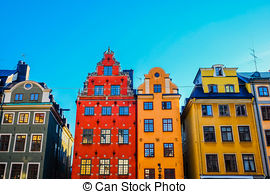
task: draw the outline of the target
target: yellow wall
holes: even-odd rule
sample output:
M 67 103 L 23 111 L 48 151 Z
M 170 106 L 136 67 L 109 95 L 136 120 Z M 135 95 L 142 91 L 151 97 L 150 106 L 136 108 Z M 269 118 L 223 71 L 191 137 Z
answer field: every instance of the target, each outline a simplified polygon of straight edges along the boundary
M 71 133 L 67 127 L 65 126 L 63 126 L 62 135 L 62 145 L 63 151 L 66 155 L 66 159 L 65 159 L 66 161 L 64 162 L 68 162 L 70 166 L 71 164 L 71 160 L 72 148 L 74 140 L 74 138 L 73 138 Z
M 169 80 L 169 93 L 166 93 L 172 95 L 162 96 L 166 92 L 165 85 L 165 78 L 169 79 L 169 75 L 165 73 L 163 69 L 159 68 L 154 68 L 150 70 L 149 74 L 145 75 L 145 79 L 149 79 L 149 95 L 143 95 L 147 93 L 145 89 L 145 82 L 139 87 L 139 91 L 137 107 L 138 117 L 138 174 L 138 178 L 143 179 L 144 177 L 144 169 L 155 168 L 155 178 L 158 178 L 158 163 L 160 163 L 162 170 L 161 175 L 164 179 L 164 168 L 175 168 L 175 177 L 178 179 L 184 177 L 183 170 L 182 148 L 181 129 L 180 122 L 179 103 L 180 95 L 176 94 L 178 88 Z M 144 143 L 154 143 L 155 147 L 155 157 L 150 158 L 144 157 Z M 163 148 L 163 143 L 174 143 L 174 157 L 164 157 Z M 173 122 L 173 132 L 163 132 L 162 121 L 163 118 L 172 118 Z M 154 132 L 144 132 L 144 119 L 154 119 Z M 171 101 L 172 105 L 172 110 L 162 110 L 162 101 Z M 161 84 L 162 88 L 162 93 L 153 93 L 153 84 Z M 144 110 L 144 102 L 153 102 L 153 110 Z M 157 79 L 154 75 L 157 71 L 160 75 Z
M 182 115 L 183 129 L 186 133 L 185 152 L 185 161 L 188 165 L 187 172 L 188 178 L 200 178 L 201 175 L 254 175 L 264 175 L 263 170 L 257 132 L 252 101 L 254 99 L 193 99 L 189 101 Z M 239 91 L 239 84 L 234 75 L 236 75 L 236 70 L 229 69 L 228 71 L 224 67 L 225 76 L 233 76 L 231 77 L 213 77 L 213 68 L 209 68 L 201 70 L 201 83 L 208 84 L 217 84 L 221 86 L 225 84 L 235 84 L 235 89 Z M 236 154 L 237 166 L 238 172 L 233 173 L 231 172 L 226 172 L 224 160 L 224 154 Z M 244 153 L 254 154 L 256 172 L 244 172 L 242 157 Z M 206 154 L 218 154 L 219 172 L 207 172 L 206 163 Z M 238 126 L 241 125 L 250 126 L 251 142 L 240 142 L 238 132 Z M 216 142 L 204 142 L 203 126 L 214 126 L 215 128 Z M 222 142 L 220 126 L 232 126 L 233 136 L 233 142 Z M 247 111 L 247 116 L 236 116 L 235 105 L 245 103 Z M 229 104 L 230 116 L 219 116 L 218 104 Z M 212 105 L 213 116 L 202 116 L 201 105 Z M 225 90 L 219 90 L 218 93 L 223 93 Z M 208 88 L 206 88 L 205 93 L 208 92 Z M 248 88 L 250 92 L 250 88 Z

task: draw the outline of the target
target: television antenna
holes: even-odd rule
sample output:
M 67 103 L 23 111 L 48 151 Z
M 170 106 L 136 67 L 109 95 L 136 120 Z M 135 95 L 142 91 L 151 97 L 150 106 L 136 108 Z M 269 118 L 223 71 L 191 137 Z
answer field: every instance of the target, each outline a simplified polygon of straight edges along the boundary
M 252 52 L 249 54 L 253 57 L 253 61 L 255 66 L 256 72 L 258 71 L 257 68 L 257 58 L 258 58 L 255 53 L 255 49 L 254 48 L 249 50 Z

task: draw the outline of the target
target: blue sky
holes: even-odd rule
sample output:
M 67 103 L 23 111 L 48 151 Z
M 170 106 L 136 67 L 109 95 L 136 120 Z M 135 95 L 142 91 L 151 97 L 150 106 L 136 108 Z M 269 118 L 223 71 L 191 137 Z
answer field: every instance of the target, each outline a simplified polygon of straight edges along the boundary
M 30 79 L 40 82 L 45 82 L 53 91 L 56 101 L 64 108 L 72 109 L 65 114 L 71 126 L 71 130 L 74 135 L 76 108 L 75 102 L 78 90 L 82 87 L 88 73 L 95 71 L 96 63 L 100 61 L 105 50 L 110 46 L 115 53 L 116 59 L 121 63 L 122 69 L 135 69 L 135 88 L 141 83 L 144 75 L 153 67 L 158 66 L 164 68 L 166 72 L 170 73 L 174 83 L 179 86 L 179 91 L 182 95 L 181 104 L 190 93 L 193 85 L 192 81 L 200 67 L 209 67 L 215 64 L 223 64 L 228 67 L 238 67 L 240 71 L 255 71 L 250 54 L 249 48 L 255 47 L 258 58 L 258 70 L 267 72 L 270 68 L 270 1 L 248 1 L 194 1 L 170 0 L 164 1 L 152 0 L 120 1 L 84 0 L 70 1 L 12 0 L 6 1 L 0 0 L 0 69 L 15 69 L 18 60 L 24 59 L 21 55 L 25 53 L 25 61 L 31 66 Z

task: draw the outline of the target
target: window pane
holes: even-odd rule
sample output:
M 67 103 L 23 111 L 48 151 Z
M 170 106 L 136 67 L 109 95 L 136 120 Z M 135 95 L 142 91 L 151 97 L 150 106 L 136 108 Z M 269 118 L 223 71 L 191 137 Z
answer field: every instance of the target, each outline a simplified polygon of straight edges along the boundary
M 104 76 L 111 76 L 112 74 L 112 66 L 104 66 Z
M 32 138 L 31 147 L 31 151 L 41 151 L 41 147 L 42 135 L 33 135 Z
M 28 168 L 27 179 L 37 179 L 38 178 L 37 175 L 38 177 L 39 164 L 29 164 Z
M 10 179 L 20 179 L 21 177 L 22 164 L 12 164 L 11 166 L 11 170 Z
M 0 151 L 8 151 L 10 139 L 10 135 L 0 135 Z

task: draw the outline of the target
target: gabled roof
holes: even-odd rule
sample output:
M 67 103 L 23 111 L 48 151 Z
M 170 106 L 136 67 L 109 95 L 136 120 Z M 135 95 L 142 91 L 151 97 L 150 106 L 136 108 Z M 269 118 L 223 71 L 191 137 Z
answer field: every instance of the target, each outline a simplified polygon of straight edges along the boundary
M 4 77 L 9 76 L 17 72 L 17 70 L 0 70 L 0 77 Z

